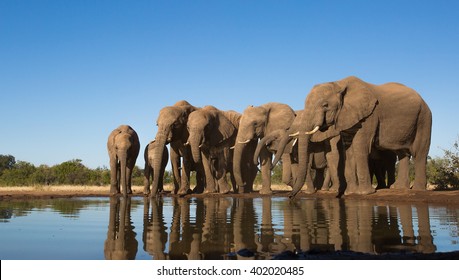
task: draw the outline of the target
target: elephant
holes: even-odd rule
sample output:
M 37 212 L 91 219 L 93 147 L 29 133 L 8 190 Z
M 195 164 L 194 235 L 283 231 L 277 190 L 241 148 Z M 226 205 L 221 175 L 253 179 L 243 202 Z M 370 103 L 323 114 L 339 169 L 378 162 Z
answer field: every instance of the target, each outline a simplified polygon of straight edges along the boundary
M 339 135 L 345 144 L 345 167 L 346 189 L 345 194 L 369 194 L 376 191 L 371 184 L 369 168 L 369 157 L 372 147 L 381 150 L 389 150 L 396 153 L 400 161 L 397 179 L 392 187 L 406 189 L 410 188 L 409 169 L 409 159 L 413 156 L 415 165 L 415 178 L 411 188 L 415 190 L 425 190 L 427 182 L 426 177 L 426 169 L 427 157 L 430 146 L 432 122 L 432 114 L 428 106 L 419 94 L 414 90 L 404 85 L 397 83 L 388 83 L 380 85 L 373 85 L 353 76 L 338 81 L 319 84 L 314 86 L 306 98 L 302 120 L 302 125 L 298 131 L 292 131 L 291 137 L 298 137 L 298 148 L 299 162 L 298 175 L 291 193 L 289 197 L 294 197 L 300 190 L 305 180 L 308 163 L 309 143 L 316 133 L 320 137 L 333 137 Z
M 131 185 L 132 171 L 135 165 L 140 149 L 140 144 L 138 136 L 132 127 L 125 125 L 121 125 L 112 131 L 108 137 L 107 146 L 110 162 L 110 182 L 111 180 L 110 194 L 113 195 L 120 193 L 120 184 L 124 195 L 131 194 L 132 192 Z
M 281 131 L 289 129 L 295 117 L 295 113 L 293 109 L 286 104 L 274 102 L 270 102 L 259 106 L 250 106 L 245 109 L 241 117 L 234 150 L 233 167 L 236 183 L 239 186 L 243 186 L 245 183 L 241 175 L 242 163 L 242 156 L 246 155 L 252 160 L 255 150 L 249 152 L 246 148 L 254 142 L 276 131 Z M 260 152 L 262 181 L 262 189 L 258 192 L 261 194 L 272 194 L 271 188 L 271 170 L 272 152 L 265 147 L 263 147 Z M 289 161 L 288 157 L 284 160 Z
M 154 163 L 154 159 L 156 146 L 156 142 L 157 141 L 153 140 L 145 147 L 144 154 L 145 165 L 144 170 L 144 193 L 150 193 L 150 185 L 151 183 L 150 178 L 154 177 L 155 170 L 153 169 Z M 166 166 L 168 162 L 169 156 L 167 147 L 164 147 L 163 153 L 162 155 L 162 159 L 159 171 L 157 170 L 155 171 L 160 173 L 159 174 L 158 193 L 159 192 L 163 191 L 163 180 Z
M 310 147 L 309 164 L 307 168 L 307 173 L 306 182 L 307 188 L 304 190 L 308 193 L 312 193 L 319 189 L 326 191 L 330 190 L 334 192 L 339 191 L 340 182 L 344 181 L 344 168 L 340 162 L 342 152 L 340 148 L 341 140 L 338 135 L 329 139 L 322 139 L 322 141 L 310 143 Z M 277 163 L 281 156 L 284 160 L 286 154 L 290 155 L 290 170 L 287 169 L 289 166 L 285 166 L 283 161 L 283 182 L 292 187 L 296 178 L 298 166 L 298 148 L 295 141 L 290 137 L 287 130 L 279 130 L 264 137 L 258 144 L 254 158 L 254 162 L 258 160 L 258 154 L 260 146 L 267 145 L 269 150 L 270 143 L 275 143 L 276 147 L 276 155 L 272 164 L 273 168 Z M 298 110 L 294 120 L 290 128 L 292 130 L 299 130 L 301 125 L 303 110 Z M 312 176 L 314 170 L 315 176 Z
M 162 162 L 162 155 L 166 145 L 170 143 L 170 158 L 174 180 L 174 193 L 181 195 L 187 195 L 190 191 L 190 174 L 193 169 L 197 174 L 197 188 L 203 188 L 204 178 L 202 167 L 194 164 L 189 146 L 184 145 L 187 141 L 188 137 L 187 122 L 189 114 L 199 109 L 186 101 L 182 100 L 171 106 L 167 106 L 161 109 L 157 121 L 158 128 L 155 140 L 156 144 L 154 159 L 153 170 L 160 170 Z M 153 173 L 153 181 L 150 195 L 153 197 L 157 194 L 160 182 L 160 172 Z
M 232 173 L 232 159 L 233 151 L 229 148 L 234 146 L 237 133 L 237 121 L 240 117 L 240 114 L 234 111 L 228 111 L 224 112 L 213 106 L 206 106 L 189 114 L 187 125 L 189 136 L 187 143 L 190 145 L 193 159 L 196 164 L 202 162 L 206 179 L 205 193 L 211 193 L 218 192 L 225 194 L 229 192 L 231 188 L 227 180 L 228 171 L 234 183 L 234 177 Z M 234 123 L 230 121 L 235 119 Z
M 395 153 L 389 150 L 385 150 L 379 151 L 373 148 L 370 157 L 369 162 L 370 178 L 376 177 L 377 183 L 376 190 L 381 189 L 390 188 L 390 186 L 394 184 L 395 180 L 395 173 L 397 157 Z M 387 181 L 385 180 L 387 176 Z

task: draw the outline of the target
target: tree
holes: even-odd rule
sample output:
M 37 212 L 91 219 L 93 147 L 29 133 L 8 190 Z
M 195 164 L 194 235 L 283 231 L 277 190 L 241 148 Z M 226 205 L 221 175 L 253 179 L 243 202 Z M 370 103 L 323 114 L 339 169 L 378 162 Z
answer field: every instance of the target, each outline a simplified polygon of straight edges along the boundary
M 13 168 L 16 163 L 15 157 L 11 155 L 0 155 L 0 176 L 1 176 L 4 170 L 9 170 Z
M 440 158 L 430 159 L 428 162 L 428 168 L 427 166 L 428 176 L 429 180 L 432 184 L 437 185 L 437 189 L 459 189 L 459 139 L 457 139 L 452 148 L 448 150 L 444 150 L 444 157 Z

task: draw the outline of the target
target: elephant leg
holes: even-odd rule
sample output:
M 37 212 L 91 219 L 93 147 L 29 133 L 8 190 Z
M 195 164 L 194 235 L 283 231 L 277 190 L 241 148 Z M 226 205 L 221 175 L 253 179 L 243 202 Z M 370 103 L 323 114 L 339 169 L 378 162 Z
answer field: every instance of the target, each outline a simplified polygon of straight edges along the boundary
M 414 159 L 415 169 L 415 178 L 412 187 L 413 190 L 423 191 L 426 190 L 427 184 L 426 168 L 427 162 L 427 155 L 423 153 L 422 154 L 418 154 Z
M 393 186 L 394 189 L 409 189 L 410 185 L 409 172 L 409 162 L 410 158 L 408 154 L 403 153 L 399 153 L 398 155 L 399 159 L 398 176 Z
M 340 187 L 339 170 L 339 162 L 340 158 L 338 145 L 339 139 L 340 141 L 339 137 L 335 137 L 330 140 L 330 152 L 326 153 L 327 166 L 328 174 L 330 178 L 331 183 L 331 187 L 329 187 L 329 190 L 334 192 L 338 192 Z
M 153 174 L 153 171 L 149 164 L 146 163 L 145 165 L 144 172 L 144 189 L 143 193 L 146 195 L 148 195 L 150 192 L 150 183 L 151 185 L 150 179 Z
M 370 148 L 372 141 L 373 137 L 371 134 L 371 132 L 376 130 L 371 128 L 373 123 L 370 119 L 362 123 L 362 128 L 357 131 L 351 144 L 351 148 L 353 151 L 356 168 L 357 181 L 358 185 L 358 194 L 367 194 L 374 193 L 375 189 L 372 187 L 369 168 L 369 160 Z
M 344 194 L 347 195 L 354 194 L 358 192 L 358 187 L 356 175 L 356 166 L 355 164 L 353 152 L 351 147 L 347 147 L 347 148 L 345 152 L 345 168 L 344 168 L 346 184 L 346 189 Z
M 365 149 L 361 147 L 353 147 L 358 150 L 354 152 L 355 160 L 358 182 L 358 194 L 367 194 L 374 193 L 375 189 L 372 187 L 368 163 L 368 154 L 367 149 Z
M 119 168 L 119 164 L 116 159 L 117 158 L 110 158 L 110 194 L 113 195 L 117 194 L 120 192 L 119 185 L 119 176 L 120 172 Z
M 259 193 L 264 195 L 268 195 L 272 194 L 271 187 L 271 172 L 272 154 L 265 148 L 263 148 L 260 154 L 261 162 L 262 183 L 262 188 L 259 192 Z
M 330 187 L 331 177 L 330 172 L 330 168 L 325 168 L 324 173 L 324 178 L 323 183 L 321 187 L 321 190 L 325 191 L 329 191 Z

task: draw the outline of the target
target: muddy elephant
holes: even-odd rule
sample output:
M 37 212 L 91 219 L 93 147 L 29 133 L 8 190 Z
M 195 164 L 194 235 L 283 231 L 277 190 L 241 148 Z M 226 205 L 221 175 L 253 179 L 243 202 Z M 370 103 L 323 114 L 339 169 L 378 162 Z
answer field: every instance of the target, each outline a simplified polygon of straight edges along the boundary
M 163 153 L 162 155 L 160 169 L 158 170 L 153 169 L 154 163 L 155 150 L 157 145 L 155 139 L 145 146 L 144 155 L 145 164 L 144 171 L 144 193 L 146 194 L 150 192 L 151 179 L 154 175 L 155 172 L 159 172 L 158 192 L 163 191 L 163 180 L 166 166 L 168 162 L 169 156 L 167 147 L 164 147 Z
M 112 131 L 108 137 L 107 146 L 110 162 L 110 182 L 111 180 L 110 194 L 113 195 L 120 193 L 120 185 L 122 189 L 123 195 L 131 194 L 132 192 L 131 185 L 132 171 L 135 165 L 140 149 L 140 142 L 137 133 L 129 125 L 121 125 Z
M 241 117 L 234 150 L 233 169 L 237 185 L 241 187 L 245 183 L 241 175 L 241 170 L 242 166 L 241 161 L 243 155 L 249 156 L 251 162 L 255 151 L 248 153 L 247 146 L 261 138 L 276 131 L 281 131 L 289 129 L 295 117 L 295 112 L 291 107 L 285 104 L 275 102 L 271 102 L 260 106 L 250 106 L 245 109 Z M 264 146 L 260 152 L 260 156 L 262 180 L 262 188 L 259 194 L 271 194 L 271 173 L 272 151 L 270 151 Z
M 341 140 L 339 136 L 325 139 L 320 139 L 320 141 L 310 143 L 309 164 L 307 167 L 306 182 L 306 187 L 305 192 L 312 193 L 319 189 L 327 191 L 330 190 L 335 192 L 339 191 L 340 182 L 344 181 L 344 167 L 341 162 L 342 158 Z M 289 131 L 285 130 L 281 131 L 279 130 L 264 137 L 259 143 L 254 158 L 255 161 L 261 145 L 267 145 L 268 147 L 274 143 L 276 154 L 272 165 L 275 166 L 280 159 L 285 159 L 286 155 L 290 156 L 290 164 L 283 171 L 283 182 L 292 187 L 296 179 L 298 168 L 298 148 L 297 141 L 289 136 Z M 297 110 L 295 118 L 289 130 L 300 130 L 303 110 Z M 290 171 L 287 169 L 290 165 Z
M 339 81 L 320 84 L 315 86 L 306 97 L 302 125 L 299 131 L 293 132 L 291 136 L 298 136 L 298 148 L 299 162 L 298 175 L 291 196 L 295 196 L 301 188 L 305 180 L 308 163 L 310 135 L 324 133 L 330 136 L 340 135 L 345 143 L 349 143 L 345 147 L 345 162 L 346 194 L 368 194 L 376 191 L 371 184 L 368 160 L 370 152 L 373 147 L 379 150 L 390 150 L 396 153 L 400 161 L 397 180 L 394 184 L 394 188 L 410 188 L 409 169 L 409 159 L 413 156 L 415 165 L 415 177 L 412 188 L 416 190 L 426 190 L 426 167 L 427 157 L 430 146 L 432 119 L 432 115 L 428 106 L 418 93 L 412 89 L 398 83 L 388 83 L 380 85 L 369 84 L 356 77 L 348 77 Z
M 218 192 L 223 194 L 228 193 L 231 189 L 227 179 L 227 172 L 234 179 L 232 172 L 232 164 L 233 150 L 229 149 L 234 145 L 237 133 L 237 121 L 240 117 L 240 114 L 234 111 L 222 111 L 213 106 L 206 106 L 201 109 L 193 112 L 189 115 L 187 126 L 189 134 L 188 143 L 191 148 L 193 159 L 196 164 L 202 162 L 205 173 L 206 181 L 205 193 L 211 193 Z
M 161 109 L 157 121 L 158 128 L 155 140 L 156 144 L 153 168 L 155 170 L 160 170 L 162 162 L 162 155 L 167 144 L 170 144 L 170 157 L 174 181 L 174 192 L 180 195 L 184 195 L 190 192 L 190 175 L 192 170 L 195 170 L 197 174 L 197 187 L 202 189 L 204 182 L 204 175 L 201 167 L 194 164 L 189 146 L 184 145 L 187 141 L 188 137 L 187 122 L 189 114 L 198 108 L 185 101 L 180 101 L 172 106 L 168 106 Z M 156 196 L 159 188 L 160 176 L 159 172 L 153 173 L 153 181 L 151 191 L 151 197 Z

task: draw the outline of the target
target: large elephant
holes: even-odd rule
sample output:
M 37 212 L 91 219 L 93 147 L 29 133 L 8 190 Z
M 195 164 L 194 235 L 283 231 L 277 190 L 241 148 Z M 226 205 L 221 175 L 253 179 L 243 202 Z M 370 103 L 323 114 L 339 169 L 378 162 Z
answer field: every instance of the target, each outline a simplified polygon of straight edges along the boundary
M 121 125 L 112 131 L 108 137 L 107 146 L 110 162 L 110 175 L 111 181 L 110 194 L 113 195 L 120 193 L 120 186 L 122 187 L 123 195 L 131 194 L 132 192 L 131 185 L 132 171 L 135 165 L 140 149 L 140 142 L 137 133 L 129 125 Z
M 242 160 L 243 155 L 249 156 L 251 162 L 255 150 L 248 152 L 247 147 L 253 143 L 253 141 L 257 141 L 267 135 L 277 131 L 281 131 L 289 129 L 295 117 L 295 113 L 293 109 L 285 104 L 273 102 L 258 106 L 250 106 L 244 110 L 240 122 L 234 150 L 233 167 L 236 182 L 239 187 L 245 184 L 241 174 Z M 271 194 L 271 171 L 272 153 L 264 146 L 260 152 L 262 180 L 262 188 L 259 194 Z
M 320 142 L 310 143 L 309 164 L 307 167 L 306 187 L 305 192 L 312 193 L 319 189 L 327 191 L 331 190 L 335 192 L 339 191 L 340 182 L 342 181 L 344 167 L 340 164 L 341 144 L 340 137 L 336 136 L 329 139 L 322 139 Z M 282 156 L 283 162 L 283 182 L 288 185 L 292 186 L 296 179 L 298 168 L 298 148 L 296 144 L 297 141 L 289 137 L 289 131 L 283 130 L 279 130 L 265 136 L 259 143 L 254 157 L 254 161 L 258 161 L 258 154 L 262 146 L 266 145 L 268 149 L 277 151 L 272 166 L 275 166 Z M 297 110 L 295 118 L 289 130 L 300 130 L 303 110 Z M 286 154 L 290 156 L 290 163 L 285 164 Z M 312 175 L 314 170 L 315 176 Z
M 394 151 L 400 160 L 397 180 L 394 184 L 394 188 L 410 188 L 409 173 L 409 160 L 411 155 L 414 159 L 415 165 L 415 178 L 412 188 L 418 190 L 426 190 L 426 167 L 427 157 L 430 146 L 432 119 L 432 115 L 428 106 L 418 93 L 412 89 L 398 83 L 389 83 L 381 85 L 373 85 L 365 82 L 356 77 L 348 77 L 339 81 L 316 85 L 306 97 L 302 125 L 299 131 L 291 134 L 299 136 L 299 172 L 290 196 L 295 196 L 301 188 L 305 180 L 308 163 L 309 145 L 312 134 L 325 134 L 329 136 L 339 135 L 344 138 L 343 142 L 348 144 L 345 148 L 345 164 L 346 194 L 367 194 L 375 191 L 371 184 L 369 168 L 369 156 L 373 148 Z
M 155 150 L 157 146 L 155 139 L 145 146 L 144 155 L 145 164 L 144 171 L 144 193 L 150 193 L 151 178 L 154 177 L 155 172 L 159 172 L 159 176 L 158 191 L 159 192 L 163 191 L 163 180 L 166 166 L 168 162 L 169 156 L 167 147 L 164 147 L 163 153 L 162 155 L 160 169 L 158 170 L 153 169 L 154 163 Z
M 160 170 L 162 162 L 162 156 L 165 146 L 170 143 L 170 158 L 174 180 L 174 193 L 181 195 L 187 194 L 190 190 L 190 174 L 193 169 L 197 172 L 197 187 L 202 188 L 204 179 L 202 170 L 199 166 L 195 166 L 191 154 L 190 147 L 185 145 L 188 138 L 187 121 L 190 113 L 198 109 L 190 104 L 186 101 L 180 101 L 172 106 L 168 106 L 161 109 L 157 121 L 158 128 L 155 140 L 157 148 L 155 148 L 153 170 Z M 153 181 L 151 191 L 152 198 L 157 194 L 160 182 L 160 172 L 154 172 Z
M 205 193 L 210 193 L 219 192 L 224 194 L 229 192 L 231 188 L 227 180 L 227 173 L 230 172 L 232 178 L 232 157 L 233 151 L 229 148 L 234 146 L 237 133 L 237 123 L 232 123 L 231 120 L 238 120 L 240 116 L 238 112 L 230 111 L 224 112 L 213 106 L 206 106 L 201 109 L 193 112 L 189 115 L 187 125 L 189 134 L 188 143 L 191 148 L 193 159 L 196 164 L 202 162 L 205 173 L 206 181 Z

